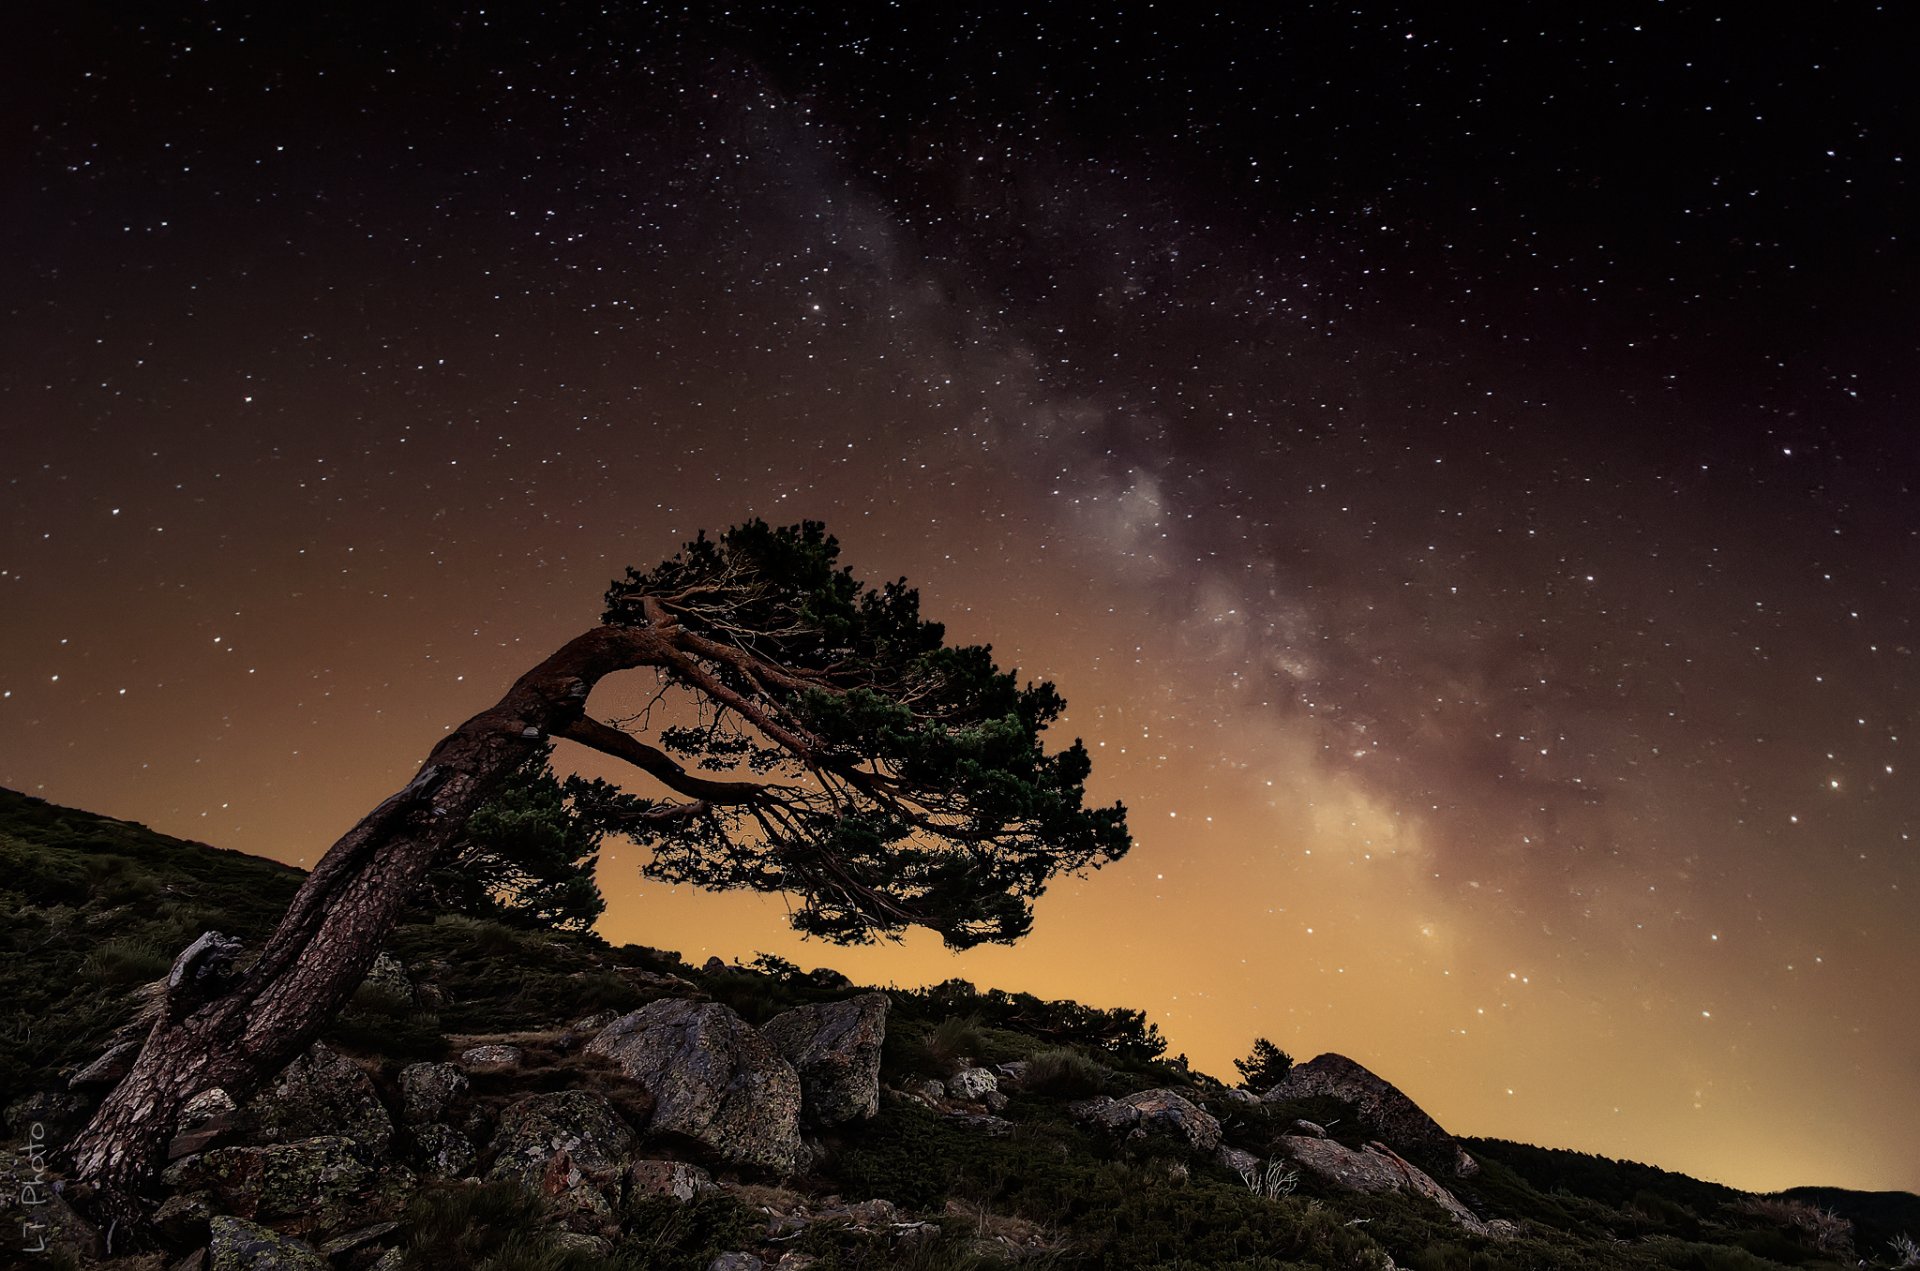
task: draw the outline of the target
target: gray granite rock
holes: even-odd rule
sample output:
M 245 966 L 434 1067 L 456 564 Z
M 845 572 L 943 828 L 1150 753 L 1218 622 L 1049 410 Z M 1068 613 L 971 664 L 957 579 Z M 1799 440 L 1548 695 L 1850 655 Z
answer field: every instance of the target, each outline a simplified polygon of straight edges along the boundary
M 619 1018 L 587 1045 L 586 1051 L 611 1058 L 624 1074 L 656 1099 L 648 1132 L 690 1139 L 729 1162 L 791 1174 L 804 1158 L 798 1127 L 803 1095 L 797 1073 L 766 1039 L 723 1004 L 668 998 Z

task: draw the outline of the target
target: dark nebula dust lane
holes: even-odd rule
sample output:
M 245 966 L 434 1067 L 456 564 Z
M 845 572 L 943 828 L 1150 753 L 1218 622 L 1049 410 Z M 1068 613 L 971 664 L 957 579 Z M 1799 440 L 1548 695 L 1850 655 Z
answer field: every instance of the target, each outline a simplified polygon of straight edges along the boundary
M 1145 1009 L 1201 1069 L 1223 1075 L 1259 1034 L 1300 1056 L 1341 1050 L 1399 1083 L 1450 1128 L 1637 1158 L 1746 1186 L 1919 1186 L 1920 1028 L 1906 999 L 1919 955 L 1914 642 L 1920 609 L 1913 96 L 1889 13 L 1842 5 L 1809 24 L 1665 3 L 1521 20 L 1367 5 L 1211 16 L 1147 5 L 1095 17 L 879 6 L 551 6 L 539 16 L 328 4 L 268 15 L 218 3 L 181 16 L 34 6 L 14 54 L 0 270 L 0 783 L 214 843 L 307 863 L 512 676 L 594 618 L 613 575 L 744 517 L 825 519 L 868 580 L 907 576 L 950 630 L 1059 685 L 1096 758 L 1095 795 L 1129 805 L 1138 845 L 1121 865 L 1055 889 L 1021 946 L 951 955 L 930 940 L 847 952 L 797 941 L 777 900 L 703 895 L 645 881 L 637 849 L 607 852 L 608 936 L 729 958 L 766 950 L 884 984 L 949 977 Z

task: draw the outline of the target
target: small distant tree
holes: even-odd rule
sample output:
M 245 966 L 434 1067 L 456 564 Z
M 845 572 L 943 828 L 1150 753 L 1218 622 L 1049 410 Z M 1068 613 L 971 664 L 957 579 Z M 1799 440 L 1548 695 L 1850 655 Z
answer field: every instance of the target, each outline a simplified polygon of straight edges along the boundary
M 1254 1040 L 1250 1057 L 1243 1059 L 1235 1059 L 1234 1064 L 1245 1087 L 1256 1090 L 1269 1089 L 1285 1080 L 1294 1062 L 1291 1056 L 1262 1036 Z
M 578 932 L 588 931 L 606 908 L 595 877 L 600 847 L 613 822 L 592 784 L 574 778 L 563 781 L 552 771 L 550 745 L 541 747 L 504 778 L 492 797 L 468 819 L 462 840 L 429 876 L 428 896 L 438 907 L 515 923 Z
M 1051 683 L 1021 683 L 982 646 L 950 646 L 903 579 L 868 588 L 838 562 L 839 544 L 816 522 L 777 528 L 757 520 L 694 541 L 650 570 L 631 569 L 608 590 L 603 618 L 516 679 L 499 702 L 440 738 L 413 779 L 363 818 L 321 857 L 263 947 L 250 956 L 219 932 L 206 932 L 174 960 L 162 1008 L 138 1058 L 67 1151 L 100 1216 L 142 1223 L 151 1182 L 185 1101 L 213 1085 L 242 1100 L 307 1047 L 359 984 L 404 907 L 471 848 L 483 874 L 469 889 L 572 922 L 586 910 L 578 838 L 552 834 L 550 789 L 513 784 L 539 768 L 551 739 L 566 739 L 623 763 L 641 780 L 641 794 L 601 781 L 568 783 L 568 801 L 647 848 L 646 873 L 667 882 L 785 894 L 798 930 L 839 943 L 897 937 L 911 925 L 934 930 L 953 948 L 1019 939 L 1050 879 L 1114 861 L 1131 847 L 1122 806 L 1087 806 L 1091 759 L 1080 741 L 1049 753 L 1040 738 L 1066 707 Z M 597 683 L 621 672 L 645 672 L 676 705 L 632 719 L 598 720 L 586 708 Z

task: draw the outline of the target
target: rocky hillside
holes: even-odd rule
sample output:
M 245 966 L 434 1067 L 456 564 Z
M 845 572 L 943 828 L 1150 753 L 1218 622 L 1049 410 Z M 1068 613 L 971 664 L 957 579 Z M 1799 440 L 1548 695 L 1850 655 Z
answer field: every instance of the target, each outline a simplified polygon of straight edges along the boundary
M 1630 1163 L 1451 1135 L 1391 1084 L 1351 1059 L 1323 1054 L 1268 1091 L 1234 1089 L 1169 1059 L 1144 1017 L 951 983 L 915 991 L 867 989 L 770 958 L 692 968 L 670 953 L 447 915 L 414 914 L 330 1034 L 245 1105 L 208 1090 L 182 1115 L 159 1196 L 156 1234 L 140 1241 L 92 1226 L 59 1181 L 59 1149 L 128 1062 L 148 986 L 180 947 L 209 927 L 250 939 L 263 934 L 300 880 L 296 871 L 0 791 L 0 902 L 7 916 L 0 1071 L 9 1140 L 7 1265 L 141 1268 L 572 1271 L 606 1268 L 1243 1268 L 1700 1268 L 1901 1266 L 1890 1239 L 1920 1229 L 1920 1197 L 1839 1192 L 1757 1197 Z

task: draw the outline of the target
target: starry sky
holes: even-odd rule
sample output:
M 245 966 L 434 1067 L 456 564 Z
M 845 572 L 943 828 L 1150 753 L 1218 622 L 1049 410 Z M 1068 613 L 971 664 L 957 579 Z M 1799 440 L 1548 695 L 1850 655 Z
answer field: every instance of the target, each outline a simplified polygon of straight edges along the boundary
M 1299 1057 L 1339 1050 L 1399 1084 L 1449 1128 L 1643 1160 L 1744 1186 L 1920 1187 L 1920 874 L 1915 623 L 1920 616 L 1913 89 L 1891 11 L 1844 3 L 1773 20 L 1754 6 L 1635 2 L 1506 16 L 1482 6 L 1112 4 L 1106 11 L 916 4 L 237 5 L 26 4 L 13 15 L 0 236 L 0 784 L 221 845 L 307 864 L 519 671 L 595 620 L 609 579 L 745 517 L 824 519 L 870 581 L 906 575 L 951 633 L 1060 688 L 1098 763 L 1091 794 L 1132 809 L 1133 854 L 1050 893 L 1022 945 L 950 955 L 931 937 L 851 952 L 797 941 L 776 898 L 710 895 L 643 881 L 636 847 L 606 853 L 607 936 L 728 959 L 766 951 L 901 986 L 948 978 L 1149 1011 L 1179 1051 L 1218 1076 L 1262 1034 Z

